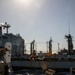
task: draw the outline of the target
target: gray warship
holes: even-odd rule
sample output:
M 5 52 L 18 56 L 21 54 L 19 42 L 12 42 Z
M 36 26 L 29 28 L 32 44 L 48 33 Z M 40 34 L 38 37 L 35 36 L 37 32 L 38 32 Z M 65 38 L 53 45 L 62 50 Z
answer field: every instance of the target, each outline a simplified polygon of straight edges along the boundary
M 57 71 L 57 70 L 61 71 L 59 70 L 69 70 L 71 68 L 75 69 L 75 50 L 73 48 L 72 38 L 71 34 L 67 35 L 65 35 L 66 38 L 68 42 L 68 49 L 64 49 L 59 51 L 58 54 L 52 54 L 52 37 L 49 41 L 48 44 L 49 46 L 48 53 L 43 53 L 41 52 L 37 54 L 39 55 L 36 55 L 36 50 L 34 48 L 35 40 L 33 40 L 30 44 L 30 54 L 24 54 L 25 45 L 24 40 L 20 35 L 21 34 L 14 35 L 16 34 L 8 33 L 8 28 L 9 30 L 10 26 L 6 21 L 4 25 L 1 24 L 0 29 L 0 48 L 4 48 L 4 44 L 7 42 L 10 42 L 12 44 L 11 55 L 11 63 L 13 70 L 24 69 L 34 69 L 32 70 L 39 69 L 43 69 L 43 67 L 46 67 L 46 69 L 53 69 Z M 6 29 L 6 33 L 2 33 L 2 28 L 5 28 Z
M 0 29 L 0 48 L 4 48 L 5 43 L 7 42 L 11 42 L 12 44 L 12 55 L 11 56 L 13 57 L 18 56 L 22 56 L 24 53 L 24 40 L 20 35 L 20 34 L 13 35 L 15 34 L 11 33 L 8 33 L 8 30 L 10 27 L 9 23 L 8 25 L 7 22 L 4 23 L 6 24 L 1 24 Z M 6 33 L 3 33 L 2 35 L 2 29 L 6 29 Z

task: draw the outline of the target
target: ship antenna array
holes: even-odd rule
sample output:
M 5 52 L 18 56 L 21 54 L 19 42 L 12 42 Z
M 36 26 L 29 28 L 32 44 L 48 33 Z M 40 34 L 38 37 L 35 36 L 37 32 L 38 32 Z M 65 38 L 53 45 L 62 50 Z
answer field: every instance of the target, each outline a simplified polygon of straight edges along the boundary
M 68 21 L 68 29 L 70 35 L 70 21 Z

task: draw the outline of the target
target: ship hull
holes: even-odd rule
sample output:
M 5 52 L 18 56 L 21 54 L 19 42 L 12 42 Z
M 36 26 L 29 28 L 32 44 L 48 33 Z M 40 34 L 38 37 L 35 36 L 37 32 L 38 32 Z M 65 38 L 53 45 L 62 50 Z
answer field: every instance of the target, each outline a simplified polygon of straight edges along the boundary
M 12 63 L 12 68 L 15 70 L 28 69 L 33 70 L 31 69 L 35 70 L 39 69 L 37 70 L 42 70 L 42 62 L 44 62 L 46 64 L 47 68 L 51 69 L 60 70 L 58 71 L 62 70 L 60 71 L 67 70 L 65 71 L 70 70 L 71 66 L 74 70 L 75 68 L 75 61 L 53 61 L 49 60 L 51 61 L 47 60 L 49 61 L 43 60 L 33 60 L 27 59 L 21 60 L 22 59 L 18 60 L 12 60 L 11 65 Z
M 34 68 L 30 67 L 17 67 L 13 66 L 12 69 L 13 67 L 14 72 L 21 70 L 31 70 L 35 71 L 38 70 L 42 70 L 42 68 L 39 68 L 35 67 L 37 68 L 32 67 Z M 56 71 L 57 72 L 69 72 L 70 70 L 70 68 L 50 68 Z M 75 67 L 74 69 L 73 67 L 74 71 L 73 71 L 75 74 Z

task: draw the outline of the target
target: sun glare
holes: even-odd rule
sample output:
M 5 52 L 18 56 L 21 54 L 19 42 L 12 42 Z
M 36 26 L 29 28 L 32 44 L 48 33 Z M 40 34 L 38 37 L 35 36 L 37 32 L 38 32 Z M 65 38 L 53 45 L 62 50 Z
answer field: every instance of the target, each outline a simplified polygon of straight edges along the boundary
M 26 4 L 24 5 L 29 6 L 32 2 L 32 0 L 19 0 L 17 1 L 21 4 Z
M 23 3 L 23 2 L 28 3 L 32 0 L 17 0 L 19 1 Z

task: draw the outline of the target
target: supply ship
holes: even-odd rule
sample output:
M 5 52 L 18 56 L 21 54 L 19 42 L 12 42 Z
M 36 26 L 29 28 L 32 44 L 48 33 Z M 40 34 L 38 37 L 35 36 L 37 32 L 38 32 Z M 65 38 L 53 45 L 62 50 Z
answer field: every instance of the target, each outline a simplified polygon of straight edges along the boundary
M 4 48 L 4 45 L 6 42 L 10 42 L 12 44 L 11 55 L 11 63 L 13 70 L 26 69 L 33 69 L 33 70 L 37 69 L 41 69 L 42 70 L 43 68 L 43 66 L 44 64 L 47 69 L 50 69 L 48 68 L 53 69 L 57 71 L 58 69 L 59 71 L 62 70 L 69 70 L 71 68 L 75 69 L 75 50 L 73 49 L 73 45 L 72 38 L 71 34 L 65 35 L 66 40 L 67 38 L 68 45 L 68 49 L 65 49 L 65 47 L 62 51 L 61 49 L 57 54 L 53 53 L 55 54 L 52 54 L 52 39 L 51 37 L 48 43 L 49 49 L 48 47 L 48 52 L 46 53 L 42 53 L 42 50 L 40 53 L 39 52 L 37 56 L 36 51 L 34 48 L 35 42 L 35 40 L 33 40 L 30 44 L 30 54 L 24 54 L 25 49 L 25 45 L 24 40 L 20 35 L 21 34 L 14 35 L 16 34 L 10 33 L 8 33 L 8 28 L 9 30 L 10 26 L 6 21 L 5 24 L 0 26 L 0 48 Z M 2 33 L 2 28 L 5 28 L 6 29 L 6 33 Z M 58 46 L 59 48 L 59 43 Z

